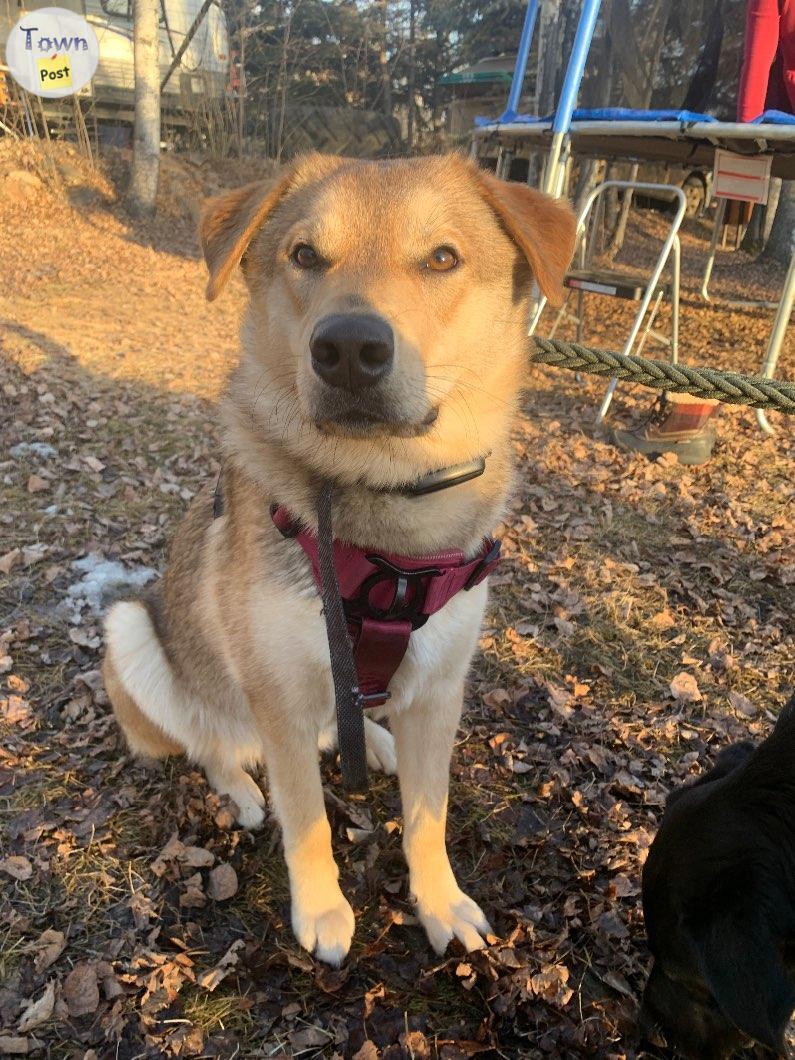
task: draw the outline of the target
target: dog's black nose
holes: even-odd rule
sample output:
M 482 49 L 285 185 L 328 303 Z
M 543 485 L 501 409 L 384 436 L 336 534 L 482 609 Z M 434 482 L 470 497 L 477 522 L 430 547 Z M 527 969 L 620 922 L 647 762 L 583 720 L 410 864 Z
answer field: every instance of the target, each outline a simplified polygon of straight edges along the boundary
M 394 339 L 391 327 L 380 316 L 365 314 L 334 314 L 321 319 L 316 326 L 310 340 L 313 369 L 320 378 L 330 386 L 348 389 L 355 392 L 376 385 L 391 371 L 394 358 Z

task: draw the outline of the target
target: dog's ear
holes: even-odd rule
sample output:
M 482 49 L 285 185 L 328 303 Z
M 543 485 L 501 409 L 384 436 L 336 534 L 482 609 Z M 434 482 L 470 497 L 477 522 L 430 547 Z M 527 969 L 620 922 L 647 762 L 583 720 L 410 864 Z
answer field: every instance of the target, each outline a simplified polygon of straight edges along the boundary
M 200 238 L 209 276 L 206 293 L 208 300 L 213 301 L 225 286 L 234 270 L 240 263 L 252 239 L 266 221 L 272 210 L 292 191 L 305 182 L 322 177 L 340 165 L 343 160 L 335 156 L 312 154 L 298 159 L 275 180 L 255 182 L 211 199 L 205 204 L 200 221 Z
M 564 295 L 563 279 L 574 253 L 576 234 L 576 220 L 569 204 L 563 200 L 555 199 L 522 183 L 502 181 L 483 171 L 476 170 L 477 178 L 482 196 L 496 213 L 510 236 L 525 256 L 540 289 L 552 305 L 561 305 Z
M 283 178 L 275 182 L 259 181 L 211 199 L 205 204 L 200 221 L 200 237 L 205 260 L 209 274 L 206 296 L 210 302 L 217 297 L 240 262 L 254 235 L 286 193 L 292 181 L 292 172 L 288 172 Z
M 696 935 L 702 974 L 715 1000 L 726 1017 L 742 1031 L 778 1053 L 785 1053 L 784 1032 L 795 1008 L 795 988 L 787 972 L 780 948 L 763 912 L 759 908 L 752 910 L 744 909 L 715 914 L 709 924 Z

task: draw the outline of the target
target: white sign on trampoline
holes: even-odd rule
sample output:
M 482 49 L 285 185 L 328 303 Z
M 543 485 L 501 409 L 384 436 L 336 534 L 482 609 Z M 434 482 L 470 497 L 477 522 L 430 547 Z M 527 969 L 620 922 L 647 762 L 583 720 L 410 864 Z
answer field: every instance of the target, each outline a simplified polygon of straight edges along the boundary
M 738 154 L 722 149 L 716 149 L 715 156 L 712 193 L 714 197 L 764 204 L 768 201 L 772 155 L 747 156 Z
M 88 84 L 95 73 L 99 58 L 99 45 L 93 29 L 84 18 L 75 12 L 59 7 L 46 7 L 22 16 L 11 30 L 6 42 L 6 60 L 10 73 L 25 90 L 45 98 L 60 98 L 77 93 Z

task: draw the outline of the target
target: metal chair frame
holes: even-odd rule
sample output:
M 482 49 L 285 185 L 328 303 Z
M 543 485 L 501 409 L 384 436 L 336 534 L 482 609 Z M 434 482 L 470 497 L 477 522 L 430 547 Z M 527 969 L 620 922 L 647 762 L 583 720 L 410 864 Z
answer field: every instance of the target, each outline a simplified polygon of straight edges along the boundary
M 647 284 L 631 329 L 622 351 L 623 355 L 640 354 L 649 335 L 669 348 L 672 362 L 678 363 L 680 280 L 681 247 L 678 234 L 686 209 L 686 199 L 682 188 L 647 182 L 610 180 L 598 185 L 589 195 L 578 217 L 577 225 L 580 259 L 583 267 L 593 258 L 595 225 L 591 227 L 591 238 L 589 239 L 588 220 L 593 207 L 610 188 L 668 195 L 677 205 L 669 230 Z M 672 310 L 671 333 L 669 338 L 652 329 L 664 295 L 661 279 L 664 270 L 670 259 L 671 265 L 670 293 Z M 590 292 L 578 289 L 577 317 L 567 311 L 568 295 L 553 324 L 549 337 L 553 337 L 556 330 L 564 316 L 577 321 L 577 340 L 582 341 L 583 296 Z M 613 377 L 609 384 L 596 418 L 598 424 L 604 419 L 611 403 L 618 379 Z M 535 308 L 527 334 L 534 335 L 547 301 L 543 295 Z M 641 335 L 641 329 L 651 306 L 651 310 Z

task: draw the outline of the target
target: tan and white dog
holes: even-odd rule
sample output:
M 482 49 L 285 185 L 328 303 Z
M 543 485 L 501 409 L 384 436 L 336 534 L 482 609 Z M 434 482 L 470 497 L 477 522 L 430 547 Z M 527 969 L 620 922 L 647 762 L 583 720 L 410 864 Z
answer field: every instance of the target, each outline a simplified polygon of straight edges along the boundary
M 528 305 L 533 279 L 552 302 L 559 301 L 575 238 L 570 208 L 522 185 L 501 183 L 458 155 L 371 163 L 316 155 L 295 162 L 275 184 L 256 183 L 210 201 L 200 231 L 209 275 L 208 298 L 215 298 L 241 263 L 249 293 L 241 362 L 222 401 L 224 514 L 214 519 L 212 486 L 196 498 L 177 532 L 163 580 L 142 600 L 116 603 L 106 619 L 105 685 L 133 753 L 152 757 L 184 753 L 204 768 L 211 786 L 235 800 L 241 825 L 256 828 L 264 819 L 264 796 L 246 768 L 265 762 L 273 810 L 281 826 L 291 889 L 293 929 L 300 943 L 323 960 L 338 965 L 349 951 L 355 916 L 340 888 L 322 792 L 317 746 L 334 746 L 333 697 L 329 652 L 318 592 L 303 550 L 276 530 L 268 510 L 276 501 L 312 528 L 319 482 L 336 482 L 334 537 L 371 549 L 417 556 L 455 547 L 472 556 L 499 518 L 511 481 L 510 425 L 526 365 Z M 372 720 L 366 724 L 369 763 L 399 775 L 405 821 L 403 842 L 417 914 L 439 953 L 455 935 L 468 949 L 480 948 L 489 927 L 482 910 L 458 887 L 445 848 L 450 758 L 486 597 L 485 583 L 456 596 L 416 632 L 393 680 L 386 710 L 394 737 Z M 424 498 L 383 490 L 489 453 L 483 476 Z

